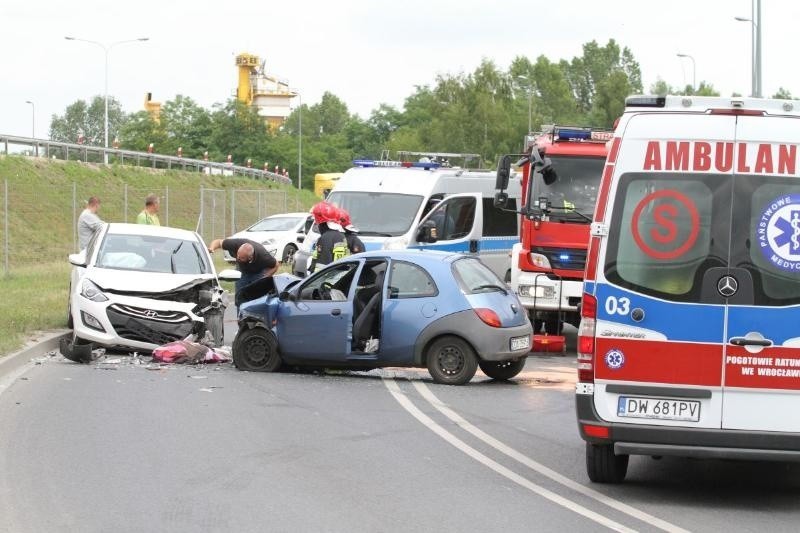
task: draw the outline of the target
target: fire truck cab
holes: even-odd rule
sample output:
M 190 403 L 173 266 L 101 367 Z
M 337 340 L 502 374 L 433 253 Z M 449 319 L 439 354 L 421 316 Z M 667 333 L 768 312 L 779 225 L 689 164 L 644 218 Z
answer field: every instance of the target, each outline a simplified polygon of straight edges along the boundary
M 586 444 L 586 470 L 591 481 L 615 483 L 624 480 L 630 455 L 787 461 L 800 461 L 800 189 L 800 112 L 796 101 L 747 98 L 630 96 L 611 145 L 592 225 L 578 336 L 578 379 L 576 397 L 578 428 Z
M 550 125 L 542 127 L 542 132 L 526 138 L 526 149 L 521 161 L 522 173 L 522 218 L 520 240 L 512 250 L 510 285 L 528 311 L 537 335 L 544 325 L 545 334 L 552 336 L 561 334 L 563 321 L 578 327 L 579 322 L 578 305 L 581 300 L 583 276 L 591 220 L 606 154 L 606 144 L 613 134 L 608 130 Z

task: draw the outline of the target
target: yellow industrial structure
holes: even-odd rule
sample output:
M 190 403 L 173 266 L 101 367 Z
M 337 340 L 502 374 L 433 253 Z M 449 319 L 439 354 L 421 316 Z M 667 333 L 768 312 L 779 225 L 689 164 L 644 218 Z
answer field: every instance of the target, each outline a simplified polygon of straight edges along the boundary
M 152 93 L 149 92 L 145 94 L 144 109 L 148 112 L 150 116 L 156 123 L 160 122 L 161 103 L 152 101 Z
M 341 177 L 343 173 L 319 173 L 315 175 L 314 181 L 315 185 L 314 190 L 315 194 L 320 197 L 326 198 Z
M 290 89 L 287 82 L 265 72 L 265 62 L 262 62 L 258 56 L 247 53 L 241 53 L 235 57 L 238 70 L 238 84 L 236 94 L 238 100 L 248 105 L 255 107 L 259 115 L 265 119 L 270 128 L 277 129 L 282 125 L 291 112 L 290 100 L 298 94 Z

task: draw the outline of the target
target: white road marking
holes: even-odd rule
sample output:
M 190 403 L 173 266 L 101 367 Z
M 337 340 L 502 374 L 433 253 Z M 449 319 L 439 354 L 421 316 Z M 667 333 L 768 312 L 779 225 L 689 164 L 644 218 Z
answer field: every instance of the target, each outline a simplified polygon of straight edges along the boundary
M 14 371 L 0 378 L 0 395 L 4 392 L 19 378 L 37 365 L 33 362 L 29 362 L 20 367 Z
M 426 400 L 436 409 L 463 429 L 500 452 L 558 483 L 583 495 L 606 505 L 627 515 L 666 531 L 673 532 L 688 533 L 688 531 L 594 490 L 575 481 L 526 456 L 491 436 L 467 421 L 457 413 L 445 405 L 424 383 L 416 381 L 412 383 L 422 397 Z
M 439 425 L 415 406 L 400 389 L 396 382 L 391 378 L 382 378 L 386 387 L 399 404 L 416 419 L 446 441 L 470 457 L 501 475 L 523 487 L 549 500 L 554 503 L 585 517 L 612 530 L 623 532 L 631 532 L 635 531 L 600 514 L 590 510 L 539 485 L 532 482 L 491 459 L 477 450 L 473 448 Z

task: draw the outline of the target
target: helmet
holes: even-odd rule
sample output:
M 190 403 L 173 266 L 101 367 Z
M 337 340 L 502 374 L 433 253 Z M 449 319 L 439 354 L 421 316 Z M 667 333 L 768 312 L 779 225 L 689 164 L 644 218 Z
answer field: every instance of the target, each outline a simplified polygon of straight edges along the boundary
M 323 201 L 324 202 L 319 202 L 313 206 L 311 212 L 314 218 L 315 223 L 319 224 L 331 222 L 339 223 L 339 217 L 337 208 L 331 204 Z
M 339 209 L 339 218 L 340 222 L 343 227 L 348 227 L 346 226 L 351 225 L 351 219 L 350 215 L 347 211 L 343 209 Z

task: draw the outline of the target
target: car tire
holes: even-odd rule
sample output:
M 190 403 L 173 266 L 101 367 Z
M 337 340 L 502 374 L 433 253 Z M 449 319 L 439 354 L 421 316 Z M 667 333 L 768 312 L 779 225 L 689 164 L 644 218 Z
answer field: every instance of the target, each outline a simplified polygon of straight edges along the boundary
M 479 368 L 489 377 L 496 380 L 508 380 L 518 375 L 524 367 L 526 362 L 526 357 L 523 357 L 517 360 L 501 361 L 496 362 L 492 361 L 479 361 Z
M 67 316 L 67 328 L 70 329 L 74 329 L 74 323 L 73 318 L 71 312 L 71 305 L 68 301 Z
M 245 329 L 240 329 L 235 338 L 232 347 L 232 356 L 234 365 L 240 370 L 246 371 L 269 372 L 277 371 L 282 363 L 278 350 L 277 341 L 272 333 L 262 327 L 253 327 Z
M 224 345 L 224 312 L 222 308 L 211 311 L 205 314 L 206 329 L 210 334 L 216 347 L 220 347 Z
M 297 247 L 292 244 L 287 244 L 284 249 L 282 253 L 282 257 L 281 262 L 285 264 L 293 263 L 294 254 L 297 252 Z
M 428 371 L 436 383 L 452 385 L 462 385 L 471 380 L 477 370 L 478 362 L 476 354 L 470 345 L 461 338 L 453 336 L 443 336 L 433 341 L 426 350 L 426 358 Z
M 618 455 L 614 454 L 613 445 L 602 445 L 586 443 L 586 465 L 588 477 L 592 482 L 599 483 L 617 484 L 622 482 L 626 476 L 629 459 L 629 455 Z

